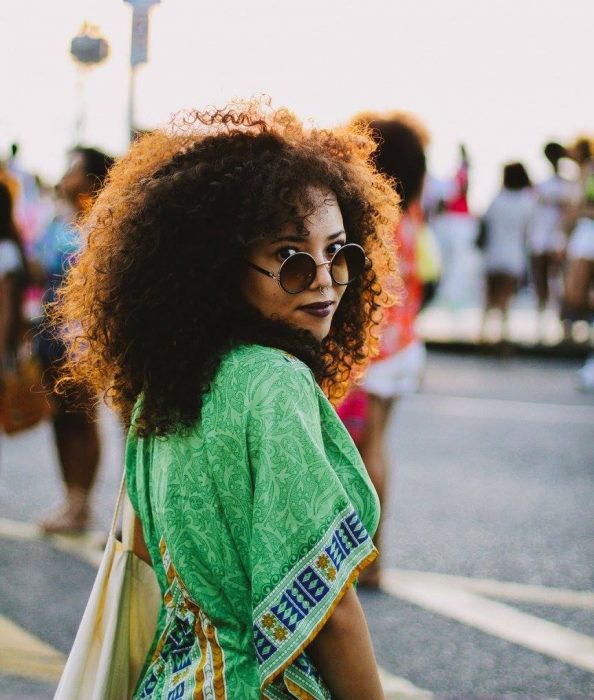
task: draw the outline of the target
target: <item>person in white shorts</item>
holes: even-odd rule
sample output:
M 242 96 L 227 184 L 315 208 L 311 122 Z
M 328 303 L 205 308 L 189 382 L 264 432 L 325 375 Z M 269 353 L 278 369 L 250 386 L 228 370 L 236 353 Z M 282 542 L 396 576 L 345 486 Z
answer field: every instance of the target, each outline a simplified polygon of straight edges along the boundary
M 561 292 L 560 287 L 561 282 L 560 278 L 561 266 L 567 239 L 563 229 L 563 219 L 571 198 L 572 183 L 559 175 L 559 161 L 567 155 L 566 149 L 560 144 L 551 141 L 544 148 L 544 154 L 554 170 L 552 176 L 535 186 L 536 201 L 532 217 L 529 223 L 527 241 L 530 257 L 532 277 L 541 320 L 550 298 L 553 285 L 556 290 L 553 294 L 555 301 L 560 301 Z
M 370 367 L 362 384 L 363 388 L 369 393 L 384 399 L 407 396 L 419 390 L 426 362 L 426 348 L 420 340 L 415 339 L 404 348 L 391 356 L 373 363 Z
M 488 318 L 493 311 L 499 313 L 500 327 L 498 340 L 503 341 L 507 336 L 507 325 L 509 305 L 526 270 L 526 237 L 528 228 L 534 209 L 534 198 L 529 177 L 524 166 L 520 162 L 504 165 L 502 187 L 484 214 L 483 221 L 486 232 L 486 241 L 484 249 L 484 258 L 486 274 L 486 293 L 481 335 L 487 341 L 487 332 Z
M 569 152 L 580 167 L 580 197 L 575 207 L 574 214 L 575 225 L 571 233 L 567 248 L 567 266 L 565 282 L 565 305 L 573 320 L 587 320 L 591 325 L 594 321 L 594 305 L 592 299 L 592 289 L 594 282 L 594 163 L 591 142 L 585 139 L 580 139 Z M 579 387 L 588 391 L 594 391 L 594 351 L 578 374 Z M 594 328 L 590 335 L 590 345 L 594 347 Z
M 579 140 L 571 151 L 571 155 L 580 167 L 580 178 L 579 199 L 575 205 L 573 220 L 575 224 L 571 233 L 567 247 L 566 300 L 573 310 L 587 316 L 592 312 L 592 307 L 589 297 L 590 287 L 592 280 L 592 269 L 594 261 L 594 162 L 592 155 L 590 143 L 586 140 Z
M 385 310 L 380 328 L 380 356 L 373 361 L 361 385 L 353 390 L 339 409 L 339 413 L 360 451 L 364 463 L 382 504 L 385 500 L 389 462 L 385 449 L 385 435 L 389 417 L 400 399 L 418 389 L 425 366 L 426 350 L 415 330 L 415 321 L 422 304 L 423 288 L 419 272 L 417 243 L 424 221 L 420 200 L 423 181 L 426 170 L 424 147 L 426 138 L 424 130 L 410 115 L 392 114 L 366 120 L 378 142 L 378 149 L 374 155 L 377 168 L 397 181 L 397 190 L 400 194 L 403 216 L 394 233 L 394 244 L 397 255 L 401 286 L 394 288 L 399 297 L 399 303 Z M 379 586 L 380 566 L 378 559 L 365 570 L 360 578 L 360 585 L 374 588 Z M 378 544 L 381 521 L 375 539 Z

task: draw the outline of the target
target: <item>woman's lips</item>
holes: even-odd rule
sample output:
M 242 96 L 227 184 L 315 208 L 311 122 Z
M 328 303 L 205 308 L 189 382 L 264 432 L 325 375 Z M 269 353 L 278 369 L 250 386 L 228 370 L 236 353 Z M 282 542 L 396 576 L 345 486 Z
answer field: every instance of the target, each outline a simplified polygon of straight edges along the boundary
M 333 303 L 332 301 L 325 301 L 323 302 L 318 302 L 298 307 L 300 311 L 301 310 L 313 316 L 318 317 L 326 317 L 331 314 Z

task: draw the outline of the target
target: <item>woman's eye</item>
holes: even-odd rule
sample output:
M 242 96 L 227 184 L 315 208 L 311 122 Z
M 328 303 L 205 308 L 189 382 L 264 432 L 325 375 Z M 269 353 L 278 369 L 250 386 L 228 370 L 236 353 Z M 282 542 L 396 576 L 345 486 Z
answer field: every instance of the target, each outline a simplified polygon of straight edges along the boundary
M 331 257 L 338 252 L 339 249 L 345 245 L 345 241 L 342 241 L 333 243 L 328 247 L 327 251 L 329 256 Z
M 277 251 L 276 256 L 282 261 L 286 260 L 286 259 L 292 255 L 293 255 L 298 252 L 295 248 L 291 247 L 286 247 Z

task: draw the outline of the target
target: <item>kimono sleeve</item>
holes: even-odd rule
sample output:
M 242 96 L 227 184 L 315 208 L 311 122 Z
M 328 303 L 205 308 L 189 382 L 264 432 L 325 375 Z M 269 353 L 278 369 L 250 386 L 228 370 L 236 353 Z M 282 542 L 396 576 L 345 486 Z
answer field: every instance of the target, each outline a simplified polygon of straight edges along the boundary
M 262 690 L 299 656 L 329 618 L 347 588 L 360 572 L 377 554 L 371 539 L 346 493 L 325 451 L 321 427 L 317 393 L 312 374 L 301 362 L 288 360 L 282 365 L 277 363 L 270 375 L 260 381 L 252 396 L 248 432 L 248 449 L 254 487 L 253 517 L 251 539 L 251 569 L 254 642 Z

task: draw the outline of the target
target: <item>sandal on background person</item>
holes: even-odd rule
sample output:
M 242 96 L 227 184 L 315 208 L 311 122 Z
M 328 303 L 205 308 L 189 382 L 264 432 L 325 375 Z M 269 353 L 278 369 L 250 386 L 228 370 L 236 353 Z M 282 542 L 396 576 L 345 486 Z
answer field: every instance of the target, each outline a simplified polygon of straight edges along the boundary
M 73 534 L 78 533 L 87 529 L 90 520 L 89 501 L 89 493 L 77 487 L 69 487 L 66 495 L 66 499 L 63 505 L 57 508 L 42 519 L 39 523 L 40 529 L 46 534 Z

